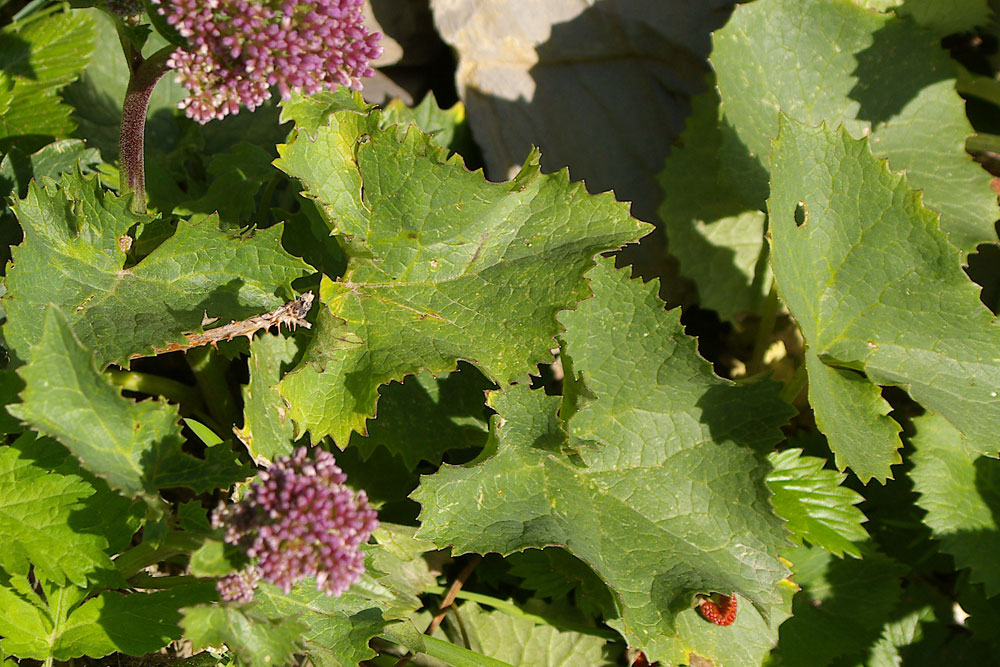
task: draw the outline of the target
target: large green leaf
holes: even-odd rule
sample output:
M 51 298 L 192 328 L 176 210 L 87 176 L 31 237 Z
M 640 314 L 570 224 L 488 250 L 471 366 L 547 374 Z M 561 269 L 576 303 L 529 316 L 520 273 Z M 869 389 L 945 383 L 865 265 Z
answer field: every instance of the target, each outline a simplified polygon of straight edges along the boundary
M 236 430 L 236 434 L 245 445 L 255 461 L 263 465 L 278 457 L 290 454 L 293 448 L 294 436 L 294 426 L 285 416 L 285 407 L 274 387 L 294 360 L 300 345 L 298 338 L 266 333 L 251 340 L 249 365 L 250 383 L 243 389 L 244 409 L 244 423 L 242 428 Z
M 45 660 L 49 658 L 64 661 L 83 656 L 98 658 L 116 652 L 132 655 L 142 655 L 156 651 L 181 638 L 180 607 L 207 601 L 218 596 L 212 585 L 194 584 L 151 593 L 133 593 L 128 595 L 107 591 L 85 601 L 86 590 L 74 588 L 51 588 L 45 590 L 45 599 L 33 592 L 27 580 L 0 578 L 0 631 L 4 638 L 4 650 L 19 657 Z
M 236 606 L 226 605 L 222 606 L 200 606 L 184 609 L 181 624 L 186 638 L 190 640 L 194 648 L 198 649 L 225 644 L 249 667 L 278 667 L 288 664 L 301 644 L 300 637 L 306 626 L 294 618 L 264 619 Z
M 895 385 L 906 389 L 915 400 L 949 420 L 963 434 L 972 450 L 996 455 L 1000 418 L 1000 329 L 960 266 L 959 255 L 938 228 L 935 215 L 922 206 L 920 194 L 911 190 L 902 176 L 891 173 L 884 162 L 873 157 L 865 140 L 854 140 L 844 130 L 816 129 L 786 119 L 774 144 L 771 200 L 772 263 L 780 294 L 799 324 L 806 341 L 811 403 L 820 429 L 827 435 L 839 467 L 850 466 L 863 480 L 889 477 L 891 464 L 898 461 L 898 428 L 885 414 L 888 410 L 875 385 Z
M 381 113 L 341 94 L 326 94 L 306 102 L 293 101 L 284 110 L 298 125 L 289 143 L 280 147 L 279 167 L 304 182 L 307 196 L 315 198 L 348 250 L 349 264 L 340 282 L 325 280 L 320 289 L 322 309 L 315 336 L 301 365 L 278 385 L 294 421 L 316 439 L 330 434 L 343 448 L 352 431 L 365 433 L 365 421 L 375 415 L 378 386 L 424 369 L 433 373 L 454 370 L 459 359 L 471 361 L 489 378 L 500 383 L 526 378 L 537 363 L 549 361 L 560 327 L 553 316 L 587 295 L 581 276 L 593 263 L 593 255 L 637 239 L 648 226 L 628 217 L 626 207 L 607 195 L 589 196 L 581 184 L 570 184 L 566 173 L 542 176 L 534 154 L 511 183 L 492 184 L 466 169 L 460 160 L 415 127 L 381 126 Z
M 823 468 L 825 460 L 803 455 L 801 449 L 788 449 L 768 456 L 774 469 L 767 477 L 768 485 L 774 493 L 772 501 L 778 514 L 788 522 L 787 527 L 797 541 L 806 540 L 839 556 L 845 552 L 859 558 L 861 554 L 857 543 L 867 540 L 868 534 L 861 525 L 867 519 L 855 505 L 865 499 L 859 493 L 841 485 L 845 476 L 834 471 Z
M 62 444 L 51 438 L 41 436 L 29 430 L 8 445 L 18 451 L 20 460 L 30 461 L 32 466 L 56 474 L 78 477 L 94 489 L 94 493 L 80 501 L 80 510 L 72 513 L 69 523 L 76 533 L 101 535 L 107 544 L 106 553 L 111 554 L 120 553 L 128 547 L 146 512 L 146 505 L 142 502 L 127 498 L 109 488 L 107 483 L 82 467 L 79 460 Z M 108 580 L 102 579 L 98 583 L 107 584 Z
M 606 640 L 600 637 L 559 629 L 550 625 L 541 625 L 529 619 L 517 617 L 498 611 L 486 611 L 473 602 L 467 602 L 455 609 L 453 617 L 461 627 L 463 642 L 472 650 L 518 667 L 565 667 L 576 665 L 591 667 L 611 667 L 616 663 L 608 660 L 603 653 Z M 439 630 L 437 634 L 445 634 Z
M 9 317 L 3 332 L 14 356 L 23 360 L 29 346 L 40 337 L 44 311 L 50 302 L 61 306 L 68 315 L 75 334 L 96 353 L 99 367 L 112 362 L 127 365 L 130 355 L 147 354 L 172 342 L 185 343 L 184 332 L 201 332 L 205 316 L 216 317 L 225 323 L 264 313 L 282 304 L 290 293 L 290 281 L 311 272 L 307 264 L 285 252 L 280 245 L 281 225 L 240 236 L 218 230 L 214 216 L 195 224 L 180 220 L 171 236 L 134 266 L 127 253 L 135 226 L 154 224 L 151 218 L 130 213 L 127 200 L 101 190 L 97 179 L 65 174 L 60 183 L 31 184 L 28 195 L 14 207 L 25 233 L 25 242 L 13 250 L 14 265 L 7 275 L 8 292 L 2 301 Z
M 447 109 L 440 108 L 432 91 L 428 93 L 420 103 L 413 107 L 408 107 L 398 98 L 391 100 L 385 108 L 384 120 L 386 123 L 405 124 L 409 122 L 414 124 L 424 132 L 431 135 L 436 143 L 462 155 L 468 160 L 470 154 L 476 151 L 467 119 L 464 105 L 460 101 Z
M 913 420 L 917 431 L 911 440 L 916 449 L 913 458 L 914 467 L 910 474 L 916 491 L 920 494 L 917 504 L 927 512 L 924 522 L 940 542 L 942 550 L 952 555 L 958 568 L 970 568 L 972 582 L 982 583 L 988 596 L 1000 594 L 1000 573 L 996 570 L 997 554 L 1000 549 L 1000 460 L 978 455 L 964 444 L 960 432 L 946 420 L 936 415 L 928 414 Z
M 66 137 L 73 131 L 74 125 L 70 118 L 71 108 L 58 102 L 57 91 L 75 79 L 86 66 L 95 47 L 95 27 L 92 19 L 77 12 L 64 12 L 33 21 L 24 26 L 10 24 L 0 31 L 0 67 L 8 81 L 7 87 L 0 82 L 0 90 L 7 88 L 9 92 L 6 96 L 0 93 L 0 105 L 5 106 L 0 114 L 0 145 L 8 146 L 20 136 L 25 136 L 28 143 L 37 142 L 40 137 Z
M 82 500 L 96 493 L 95 488 L 79 477 L 50 471 L 20 454 L 19 447 L 0 447 L 0 541 L 4 545 L 0 562 L 7 571 L 28 572 L 28 560 L 34 565 L 35 576 L 59 585 L 73 584 L 83 586 L 101 570 L 114 572 L 112 562 L 104 550 L 109 545 L 101 534 L 80 532 L 74 528 L 72 521 L 85 507 Z M 31 434 L 20 436 L 30 441 L 36 440 Z
M 130 497 L 140 496 L 156 504 L 157 489 L 186 486 L 200 492 L 227 487 L 235 481 L 244 479 L 248 475 L 225 445 L 208 448 L 205 461 L 183 452 L 177 407 L 155 400 L 136 402 L 121 396 L 121 392 L 96 368 L 93 353 L 82 346 L 74 335 L 64 314 L 51 306 L 45 313 L 39 343 L 31 348 L 30 362 L 18 370 L 27 387 L 21 394 L 22 403 L 8 408 L 11 413 L 27 422 L 36 430 L 57 439 L 73 452 L 84 467 Z
M 490 395 L 490 405 L 497 410 L 485 455 L 468 467 L 444 466 L 436 475 L 425 477 L 413 497 L 423 505 L 421 537 L 463 552 L 511 552 L 554 545 L 562 546 L 589 565 L 614 593 L 621 617 L 616 623 L 631 645 L 643 648 L 652 659 L 677 660 L 687 641 L 675 617 L 693 606 L 695 592 L 738 592 L 750 607 L 745 620 L 770 614 L 775 625 L 783 599 L 778 584 L 787 572 L 777 555 L 789 545 L 781 524 L 771 507 L 763 451 L 781 439 L 779 427 L 788 417 L 791 409 L 777 398 L 777 385 L 768 382 L 737 385 L 716 377 L 680 327 L 678 311 L 665 314 L 654 283 L 642 286 L 604 260 L 589 276 L 595 296 L 560 318 L 566 324 L 565 347 L 575 377 L 585 384 L 590 403 L 573 404 L 570 397 L 560 410 L 560 399 L 517 385 Z M 767 651 L 775 639 L 764 620 L 755 626 L 757 650 Z M 715 643 L 721 662 L 748 649 L 747 643 Z
M 767 193 L 769 141 L 778 134 L 778 111 L 812 126 L 825 121 L 831 126 L 843 123 L 853 137 L 869 136 L 873 153 L 888 158 L 892 171 L 905 171 L 911 187 L 923 189 L 926 207 L 941 214 L 940 223 L 950 242 L 967 254 L 979 243 L 997 240 L 993 224 L 1000 215 L 995 194 L 989 186 L 990 177 L 964 150 L 966 138 L 972 133 L 962 100 L 955 91 L 955 69 L 932 35 L 918 28 L 913 22 L 869 11 L 843 0 L 760 0 L 738 6 L 726 27 L 715 33 L 712 58 L 722 99 L 724 122 L 732 131 L 725 136 L 721 162 L 731 182 L 742 185 L 755 201 Z
M 434 545 L 413 539 L 413 528 L 384 524 L 376 535 L 381 545 L 368 547 L 367 571 L 358 582 L 342 595 L 331 597 L 317 590 L 314 580 L 308 579 L 298 584 L 286 595 L 277 587 L 266 584 L 260 586 L 246 618 L 264 628 L 272 628 L 278 619 L 292 619 L 301 626 L 297 639 L 313 661 L 324 666 L 351 667 L 374 656 L 375 652 L 369 646 L 370 640 L 420 606 L 418 595 L 423 587 L 434 584 L 434 578 L 420 556 L 422 552 L 432 549 Z
M 794 600 L 792 617 L 781 626 L 779 650 L 784 665 L 791 667 L 812 667 L 829 664 L 835 657 L 864 651 L 879 640 L 883 624 L 888 622 L 901 593 L 901 576 L 905 570 L 897 563 L 879 553 L 866 553 L 863 559 L 839 559 L 818 547 L 799 547 L 790 554 L 795 580 L 804 589 Z
M 951 33 L 970 31 L 977 27 L 987 25 L 993 13 L 989 0 L 894 0 L 898 5 L 895 10 L 900 15 L 912 17 L 916 22 L 938 35 L 947 35 Z

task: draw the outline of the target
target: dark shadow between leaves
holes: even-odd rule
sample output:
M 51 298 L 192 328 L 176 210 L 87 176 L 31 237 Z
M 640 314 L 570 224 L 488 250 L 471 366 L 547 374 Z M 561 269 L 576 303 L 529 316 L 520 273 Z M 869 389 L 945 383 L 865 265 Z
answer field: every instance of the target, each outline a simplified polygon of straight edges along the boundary
M 4 31 L 2 43 L 0 47 L 0 71 L 11 77 L 20 77 L 32 80 L 37 80 L 38 76 L 31 63 L 31 44 L 22 38 L 15 31 Z
M 497 388 L 474 367 L 461 361 L 457 370 L 437 378 L 409 376 L 402 383 L 392 382 L 379 388 L 378 419 L 369 421 L 367 438 L 353 434 L 349 446 L 359 449 L 363 458 L 367 459 L 377 447 L 383 447 L 395 455 L 401 456 L 409 469 L 414 469 L 421 460 L 438 466 L 449 449 L 481 449 L 487 438 L 487 423 L 489 411 L 485 405 L 485 391 Z
M 857 118 L 871 122 L 874 127 L 892 119 L 925 88 L 945 79 L 953 78 L 955 73 L 943 51 L 940 59 L 928 58 L 928 46 L 937 47 L 937 40 L 931 35 L 914 26 L 910 20 L 894 20 L 888 22 L 873 35 L 873 44 L 856 54 L 857 66 L 853 74 L 858 80 L 848 95 L 860 103 Z

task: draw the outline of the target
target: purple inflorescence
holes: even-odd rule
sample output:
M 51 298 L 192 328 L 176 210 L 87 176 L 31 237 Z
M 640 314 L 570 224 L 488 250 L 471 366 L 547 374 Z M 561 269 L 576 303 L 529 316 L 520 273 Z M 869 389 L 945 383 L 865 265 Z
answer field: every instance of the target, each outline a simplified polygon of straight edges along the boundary
M 259 572 L 255 566 L 251 565 L 244 570 L 230 574 L 220 579 L 217 584 L 217 589 L 223 600 L 244 603 L 250 603 L 254 596 L 254 592 L 259 582 L 260 576 Z
M 360 89 L 360 79 L 375 75 L 368 63 L 381 55 L 380 33 L 370 33 L 362 24 L 361 0 L 152 0 L 158 11 L 189 44 L 189 50 L 177 49 L 166 64 L 178 73 L 176 79 L 191 93 L 180 105 L 189 117 L 202 123 L 238 112 L 241 104 L 253 110 L 271 96 L 270 87 L 276 85 L 285 100 L 293 89 L 313 93 L 342 85 Z
M 243 547 L 255 563 L 253 567 L 259 576 L 289 592 L 295 583 L 309 576 L 316 577 L 317 589 L 329 595 L 339 595 L 359 579 L 364 569 L 361 547 L 378 525 L 377 514 L 370 508 L 365 491 L 355 492 L 345 486 L 346 476 L 337 465 L 333 455 L 317 448 L 314 460 L 309 458 L 305 447 L 300 447 L 291 456 L 277 459 L 269 470 L 261 472 L 242 500 L 234 505 L 221 506 L 213 513 L 212 526 L 225 529 L 225 542 Z M 224 599 L 246 599 L 244 583 L 231 580 L 232 574 L 219 582 L 218 588 Z

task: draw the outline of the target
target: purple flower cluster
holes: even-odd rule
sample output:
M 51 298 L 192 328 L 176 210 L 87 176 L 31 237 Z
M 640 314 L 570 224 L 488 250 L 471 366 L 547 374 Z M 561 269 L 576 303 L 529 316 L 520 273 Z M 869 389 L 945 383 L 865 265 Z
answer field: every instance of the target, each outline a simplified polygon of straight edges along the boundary
M 244 603 L 250 603 L 254 596 L 254 592 L 260 580 L 260 574 L 256 566 L 251 565 L 244 570 L 230 574 L 220 579 L 217 583 L 217 589 L 223 600 Z
M 152 0 L 158 11 L 188 42 L 191 50 L 177 49 L 166 64 L 178 74 L 176 78 L 191 94 L 180 105 L 189 117 L 201 123 L 238 112 L 241 104 L 252 110 L 271 97 L 270 88 L 276 85 L 286 100 L 294 89 L 310 94 L 342 85 L 361 89 L 360 79 L 375 75 L 368 63 L 381 55 L 380 34 L 369 32 L 362 24 L 361 0 Z
M 309 576 L 315 576 L 318 589 L 329 595 L 339 595 L 359 579 L 364 569 L 361 547 L 378 525 L 377 514 L 370 508 L 365 491 L 355 492 L 345 486 L 346 476 L 337 465 L 333 455 L 317 448 L 314 460 L 309 458 L 305 447 L 300 447 L 290 456 L 277 459 L 269 469 L 260 473 L 241 501 L 233 505 L 221 505 L 212 515 L 212 526 L 225 529 L 225 542 L 243 547 L 254 562 L 255 574 L 289 592 L 295 583 Z M 223 598 L 229 600 L 247 600 L 257 582 L 252 577 L 238 573 L 220 580 L 218 589 Z

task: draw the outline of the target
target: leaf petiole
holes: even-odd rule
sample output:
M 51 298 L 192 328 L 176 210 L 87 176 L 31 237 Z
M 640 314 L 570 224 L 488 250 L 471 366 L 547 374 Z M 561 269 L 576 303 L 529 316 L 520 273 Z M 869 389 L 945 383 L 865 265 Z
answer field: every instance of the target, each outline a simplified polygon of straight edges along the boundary
M 114 560 L 114 564 L 123 577 L 128 579 L 134 576 L 144 569 L 171 556 L 190 553 L 202 545 L 205 535 L 186 532 L 170 532 L 164 538 L 161 544 L 155 547 L 146 542 L 141 543 L 125 551 Z
M 185 404 L 193 407 L 202 405 L 202 399 L 200 393 L 193 388 L 180 382 L 152 374 L 116 369 L 110 369 L 108 373 L 113 384 L 125 390 L 156 396 L 161 396 L 172 402 Z

